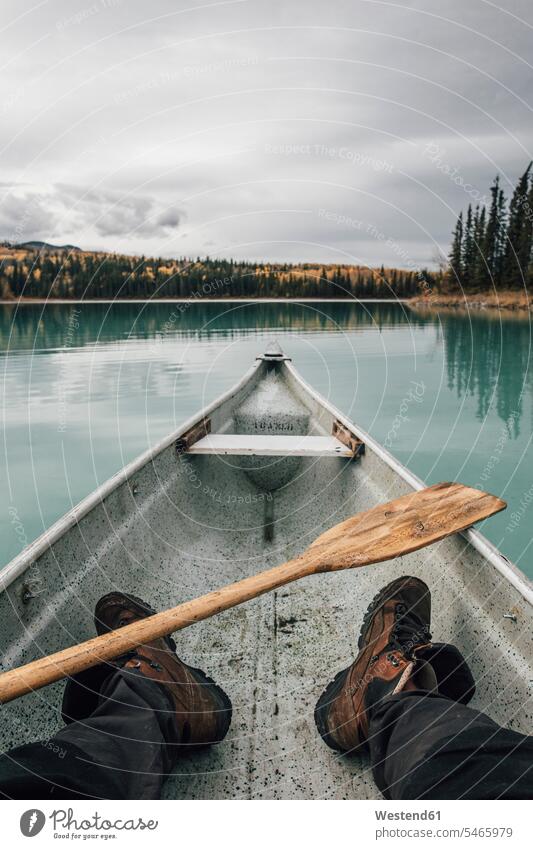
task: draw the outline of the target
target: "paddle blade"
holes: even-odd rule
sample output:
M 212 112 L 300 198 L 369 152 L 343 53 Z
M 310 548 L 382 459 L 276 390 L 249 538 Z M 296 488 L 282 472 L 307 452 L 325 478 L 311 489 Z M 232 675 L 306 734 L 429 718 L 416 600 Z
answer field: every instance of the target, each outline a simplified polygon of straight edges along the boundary
M 451 534 L 464 530 L 477 522 L 505 509 L 506 503 L 493 495 L 456 483 L 440 483 L 423 490 L 411 493 L 348 519 L 322 534 L 308 550 L 317 571 L 330 571 L 362 566 L 395 558 L 436 542 Z

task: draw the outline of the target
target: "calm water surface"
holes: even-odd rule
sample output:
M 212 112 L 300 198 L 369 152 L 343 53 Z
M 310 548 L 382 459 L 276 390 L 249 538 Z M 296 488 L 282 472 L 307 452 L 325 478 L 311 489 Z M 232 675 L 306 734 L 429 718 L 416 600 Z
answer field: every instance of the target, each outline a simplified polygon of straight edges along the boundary
M 186 306 L 167 304 L 113 304 L 0 306 L 3 453 L 0 462 L 0 521 L 3 544 L 0 559 L 4 564 L 62 514 L 120 468 L 238 380 L 274 335 L 306 379 L 343 411 L 388 446 L 392 453 L 428 483 L 454 479 L 491 490 L 508 500 L 509 510 L 485 523 L 483 531 L 509 557 L 533 577 L 533 488 L 531 328 L 528 316 L 444 313 L 419 314 L 397 304 L 196 303 Z

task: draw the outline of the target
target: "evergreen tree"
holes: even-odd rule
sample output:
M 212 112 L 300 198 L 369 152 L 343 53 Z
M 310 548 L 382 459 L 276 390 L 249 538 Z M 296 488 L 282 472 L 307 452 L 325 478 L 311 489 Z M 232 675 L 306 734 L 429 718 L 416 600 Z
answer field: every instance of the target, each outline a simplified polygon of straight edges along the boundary
M 510 203 L 502 276 L 504 285 L 513 288 L 520 288 L 527 280 L 531 254 L 531 235 L 533 218 L 530 211 L 528 216 L 528 197 L 530 193 L 530 177 L 532 162 L 518 181 Z
M 491 202 L 485 234 L 483 250 L 488 278 L 486 282 L 488 286 L 497 286 L 501 283 L 505 245 L 505 199 L 502 190 L 499 185 L 499 176 L 497 176 L 491 188 Z
M 533 258 L 533 177 L 532 179 L 524 211 L 524 215 L 527 220 L 527 225 L 524 229 L 519 256 L 521 257 L 522 268 L 526 279 L 526 283 L 529 288 L 533 286 L 532 264 Z
M 464 229 L 462 244 L 462 282 L 463 288 L 467 291 L 471 289 L 473 284 L 473 276 L 476 253 L 474 237 L 474 230 L 475 228 L 474 217 L 471 204 L 469 203 Z
M 449 268 L 447 276 L 448 283 L 454 288 L 458 286 L 462 286 L 463 276 L 463 213 L 460 212 L 453 235 L 451 250 L 449 256 Z
M 475 251 L 473 268 L 471 277 L 472 279 L 472 288 L 477 289 L 483 287 L 487 274 L 487 270 L 483 250 L 485 243 L 486 217 L 486 208 L 483 206 L 480 210 L 478 205 L 474 218 L 474 245 Z

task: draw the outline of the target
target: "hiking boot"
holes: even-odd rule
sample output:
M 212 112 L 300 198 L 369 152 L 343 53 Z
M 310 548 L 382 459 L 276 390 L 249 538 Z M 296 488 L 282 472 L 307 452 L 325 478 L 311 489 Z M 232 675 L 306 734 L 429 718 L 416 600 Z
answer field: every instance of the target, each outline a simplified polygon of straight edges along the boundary
M 171 697 L 176 713 L 180 745 L 203 746 L 219 742 L 224 738 L 229 728 L 232 712 L 231 702 L 226 693 L 201 670 L 187 665 L 178 658 L 174 641 L 169 635 L 140 646 L 110 664 L 125 670 L 135 670 L 163 686 Z M 99 635 L 125 626 L 135 621 L 154 615 L 156 611 L 139 598 L 125 593 L 113 592 L 104 596 L 98 601 L 95 611 L 95 626 Z
M 358 643 L 359 654 L 351 666 L 339 673 L 322 694 L 315 708 L 315 721 L 320 735 L 331 748 L 344 752 L 354 752 L 365 747 L 368 735 L 369 709 L 387 697 L 402 692 L 410 680 L 410 688 L 435 692 L 466 704 L 474 693 L 474 682 L 465 660 L 455 647 L 444 644 L 432 644 L 430 631 L 431 597 L 429 589 L 423 581 L 414 577 L 404 576 L 393 581 L 380 591 L 368 608 L 364 618 Z

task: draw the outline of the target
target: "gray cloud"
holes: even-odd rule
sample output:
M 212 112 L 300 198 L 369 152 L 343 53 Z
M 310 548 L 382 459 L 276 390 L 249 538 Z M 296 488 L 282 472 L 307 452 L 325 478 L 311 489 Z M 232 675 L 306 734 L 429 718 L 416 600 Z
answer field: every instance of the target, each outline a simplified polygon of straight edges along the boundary
M 529 0 L 508 0 L 498 7 L 483 0 L 445 0 L 437 5 L 426 0 L 332 0 L 327 4 L 313 0 L 238 0 L 194 7 L 165 0 L 57 0 L 16 21 L 30 0 L 5 0 L 3 46 L 6 64 L 0 83 L 0 179 L 11 186 L 0 190 L 0 236 L 11 234 L 22 219 L 33 237 L 73 241 L 83 246 L 167 255 L 188 253 L 297 260 L 395 262 L 406 256 L 420 264 L 430 261 L 439 245 L 445 251 L 457 211 L 485 192 L 497 171 L 508 189 L 530 159 L 532 148 L 530 41 L 533 13 Z M 366 222 L 360 230 L 345 225 L 347 218 Z M 368 227 L 374 227 L 384 238 L 369 236 Z
M 106 190 L 87 189 L 66 184 L 58 184 L 47 189 L 35 190 L 10 185 L 0 205 L 0 235 L 14 241 L 22 241 L 46 234 L 47 238 L 65 235 L 71 236 L 93 230 L 102 237 L 120 237 L 124 239 L 139 240 L 144 238 L 165 237 L 180 226 L 184 215 L 175 209 L 160 210 L 160 205 L 151 198 L 138 196 L 128 197 Z

